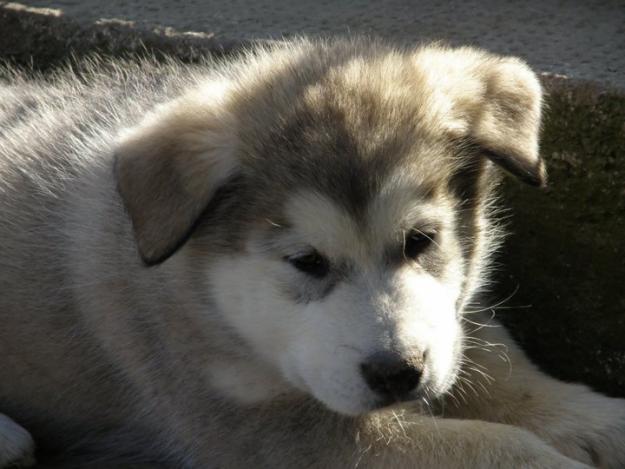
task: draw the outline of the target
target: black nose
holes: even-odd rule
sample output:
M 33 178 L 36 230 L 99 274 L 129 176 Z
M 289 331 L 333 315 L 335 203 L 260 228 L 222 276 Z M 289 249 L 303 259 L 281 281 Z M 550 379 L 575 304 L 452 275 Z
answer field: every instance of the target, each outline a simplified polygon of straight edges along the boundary
M 375 353 L 369 357 L 367 361 L 361 364 L 361 371 L 366 382 L 370 389 L 385 399 L 395 401 L 404 399 L 412 391 L 418 386 L 423 370 L 423 360 L 420 358 L 407 358 L 393 352 L 388 352 L 384 351 Z

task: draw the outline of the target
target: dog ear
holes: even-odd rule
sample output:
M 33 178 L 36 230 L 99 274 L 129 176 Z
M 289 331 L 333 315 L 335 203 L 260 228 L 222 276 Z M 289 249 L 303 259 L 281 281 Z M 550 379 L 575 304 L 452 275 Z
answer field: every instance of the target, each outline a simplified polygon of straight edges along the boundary
M 496 56 L 471 48 L 436 49 L 422 58 L 423 66 L 434 63 L 428 77 L 435 89 L 442 90 L 444 95 L 451 97 L 452 101 L 443 112 L 446 122 L 451 122 L 450 129 L 452 134 L 477 145 L 485 156 L 525 182 L 538 186 L 546 186 L 546 172 L 544 163 L 539 154 L 539 138 L 542 102 L 542 89 L 537 76 L 524 62 L 517 58 Z
M 539 153 L 539 140 L 542 99 L 542 90 L 538 78 L 530 68 L 518 59 L 500 59 L 484 70 L 485 93 L 481 110 L 475 116 L 472 126 L 471 135 L 482 149 L 487 157 L 527 183 L 538 186 L 545 186 L 547 181 L 545 165 Z
M 211 90 L 203 89 L 159 107 L 140 124 L 123 135 L 115 151 L 115 173 L 119 192 L 130 216 L 140 256 L 147 265 L 157 264 L 167 259 L 187 240 L 206 206 L 219 188 L 237 172 L 237 163 L 234 153 L 232 133 L 233 124 L 223 104 L 223 90 Z

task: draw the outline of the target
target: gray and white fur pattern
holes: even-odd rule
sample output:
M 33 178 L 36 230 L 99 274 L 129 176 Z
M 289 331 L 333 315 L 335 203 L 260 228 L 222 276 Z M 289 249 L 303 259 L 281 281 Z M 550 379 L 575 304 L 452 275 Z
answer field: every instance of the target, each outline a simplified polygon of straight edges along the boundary
M 434 45 L 406 51 L 365 39 L 317 41 L 299 39 L 254 48 L 232 61 L 198 64 L 94 61 L 47 77 L 31 78 L 7 69 L 0 90 L 0 410 L 0 465 L 32 462 L 33 447 L 65 467 L 117 467 L 133 464 L 194 468 L 476 468 L 517 467 L 540 468 L 625 467 L 625 402 L 547 377 L 532 365 L 501 327 L 475 327 L 486 320 L 473 311 L 488 277 L 488 258 L 500 242 L 493 201 L 501 167 L 531 185 L 544 185 L 546 173 L 537 148 L 542 100 L 538 79 L 522 61 L 469 48 L 452 49 Z

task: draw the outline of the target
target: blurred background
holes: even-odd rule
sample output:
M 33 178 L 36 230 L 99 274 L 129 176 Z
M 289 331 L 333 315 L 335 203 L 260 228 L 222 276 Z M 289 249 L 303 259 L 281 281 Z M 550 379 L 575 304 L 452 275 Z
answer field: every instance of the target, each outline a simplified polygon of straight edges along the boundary
M 471 44 L 499 53 L 521 56 L 540 73 L 548 96 L 541 148 L 550 172 L 550 186 L 545 192 L 525 187 L 510 179 L 505 186 L 506 222 L 511 234 L 498 258 L 498 267 L 490 298 L 495 314 L 507 323 L 534 360 L 551 373 L 566 380 L 581 381 L 611 395 L 625 396 L 625 3 L 621 0 L 591 1 L 537 0 L 393 1 L 175 0 L 155 1 L 43 0 L 18 3 L 0 2 L 0 59 L 46 73 L 67 62 L 91 54 L 122 56 L 150 53 L 157 56 L 172 55 L 191 63 L 208 54 L 226 56 L 254 41 L 297 35 L 367 34 L 384 37 L 403 46 L 437 39 L 454 45 Z

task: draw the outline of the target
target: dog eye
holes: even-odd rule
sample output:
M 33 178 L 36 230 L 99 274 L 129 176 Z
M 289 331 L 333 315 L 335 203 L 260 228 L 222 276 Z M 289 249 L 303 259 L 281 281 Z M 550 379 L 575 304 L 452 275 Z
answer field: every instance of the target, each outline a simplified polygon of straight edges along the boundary
M 426 233 L 414 230 L 407 233 L 404 242 L 404 255 L 406 258 L 415 259 L 427 249 L 434 241 L 435 233 Z
M 314 251 L 306 254 L 287 257 L 286 260 L 297 269 L 315 278 L 323 278 L 329 273 L 329 261 L 317 252 Z

